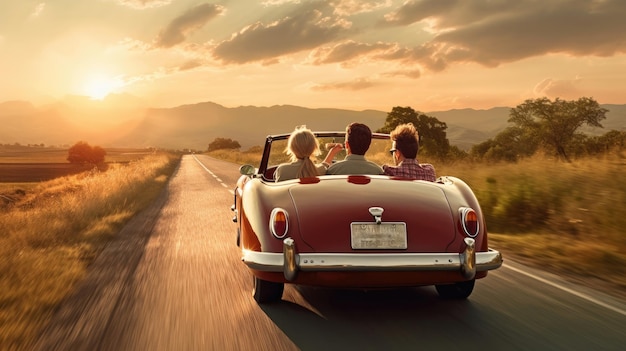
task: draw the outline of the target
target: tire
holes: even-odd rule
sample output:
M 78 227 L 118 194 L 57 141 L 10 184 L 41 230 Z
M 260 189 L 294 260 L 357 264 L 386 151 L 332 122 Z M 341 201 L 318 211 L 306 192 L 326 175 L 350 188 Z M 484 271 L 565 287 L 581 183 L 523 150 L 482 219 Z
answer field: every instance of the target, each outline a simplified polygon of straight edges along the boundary
M 284 284 L 262 280 L 255 276 L 253 278 L 253 296 L 256 301 L 261 304 L 265 303 L 269 303 L 281 300 L 284 288 Z
M 464 299 L 468 298 L 471 294 L 473 290 L 475 283 L 475 279 L 471 279 L 473 280 L 444 285 L 436 285 L 435 287 L 440 297 L 444 299 L 456 299 L 454 300 Z

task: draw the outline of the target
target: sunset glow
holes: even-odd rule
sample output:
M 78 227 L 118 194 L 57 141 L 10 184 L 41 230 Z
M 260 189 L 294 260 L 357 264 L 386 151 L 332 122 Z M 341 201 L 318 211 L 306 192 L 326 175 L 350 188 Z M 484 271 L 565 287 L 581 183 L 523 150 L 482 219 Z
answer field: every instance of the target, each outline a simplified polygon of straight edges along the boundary
M 120 82 L 114 79 L 103 77 L 95 77 L 89 80 L 85 86 L 85 94 L 94 100 L 101 100 L 105 98 L 117 88 L 121 86 Z
M 588 96 L 602 103 L 626 104 L 626 39 L 625 2 L 620 0 L 473 1 L 397 0 L 327 0 L 313 1 L 287 0 L 198 2 L 194 0 L 120 0 L 90 1 L 89 7 L 73 0 L 5 1 L 0 3 L 0 14 L 0 101 L 17 100 L 40 102 L 42 97 L 60 99 L 69 94 L 83 94 L 93 99 L 104 99 L 110 92 L 133 95 L 151 107 L 169 107 L 209 101 L 231 107 L 246 105 L 267 106 L 290 104 L 314 108 L 374 109 L 388 111 L 394 106 L 410 106 L 417 110 L 428 111 L 468 108 L 484 109 L 496 106 L 514 106 L 530 98 L 542 97 L 572 99 Z M 91 77 L 85 73 L 99 74 L 92 67 L 105 67 L 124 79 L 123 83 L 112 76 Z

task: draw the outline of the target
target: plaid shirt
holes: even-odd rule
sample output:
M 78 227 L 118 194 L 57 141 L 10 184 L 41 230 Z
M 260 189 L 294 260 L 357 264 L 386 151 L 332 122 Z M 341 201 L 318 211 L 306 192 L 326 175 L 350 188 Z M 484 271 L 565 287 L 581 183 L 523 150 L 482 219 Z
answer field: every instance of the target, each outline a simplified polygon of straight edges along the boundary
M 434 167 L 430 164 L 419 164 L 416 159 L 405 159 L 397 166 L 392 166 L 384 165 L 383 168 L 386 175 L 414 179 L 419 180 L 436 181 L 435 171 Z

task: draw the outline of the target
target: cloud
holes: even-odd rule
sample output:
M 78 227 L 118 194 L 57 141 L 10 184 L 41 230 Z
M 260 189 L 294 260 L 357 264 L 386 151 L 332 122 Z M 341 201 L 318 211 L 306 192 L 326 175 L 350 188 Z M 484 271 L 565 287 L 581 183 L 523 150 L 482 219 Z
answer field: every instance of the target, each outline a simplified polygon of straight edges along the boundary
M 367 1 L 361 0 L 337 0 L 329 2 L 335 9 L 335 13 L 346 16 L 375 11 L 383 8 L 387 8 L 392 6 L 392 0 L 371 0 Z
M 346 62 L 364 56 L 377 53 L 381 56 L 389 56 L 398 50 L 397 45 L 393 44 L 380 42 L 373 44 L 361 43 L 350 40 L 331 47 L 320 48 L 312 52 L 311 56 L 313 65 L 317 65 Z
M 43 12 L 45 10 L 46 4 L 44 3 L 39 3 L 32 12 L 29 17 L 32 18 L 36 18 L 40 16 Z
M 317 1 L 326 3 L 334 9 L 335 14 L 346 16 L 369 12 L 371 12 L 382 8 L 391 7 L 392 4 L 392 0 L 325 0 L 321 1 Z M 275 6 L 280 6 L 288 4 L 301 4 L 306 1 L 296 0 L 266 0 L 261 2 L 262 5 L 266 7 Z
M 405 26 L 420 22 L 429 19 L 434 21 L 433 25 L 440 30 L 448 29 L 452 29 L 458 26 L 462 27 L 474 23 L 483 21 L 487 18 L 503 16 L 522 11 L 535 1 L 525 0 L 507 0 L 501 1 L 479 0 L 468 1 L 462 0 L 411 0 L 406 2 L 395 11 L 384 16 L 384 23 L 390 26 Z M 551 0 L 540 2 L 539 6 L 548 4 Z
M 534 87 L 534 93 L 538 96 L 546 96 L 550 98 L 575 99 L 583 95 L 578 87 L 582 82 L 581 77 L 577 77 L 572 80 L 556 80 L 549 78 L 545 79 Z
M 398 70 L 385 73 L 386 76 L 390 76 L 395 77 L 399 76 L 403 77 L 407 77 L 413 79 L 421 78 L 422 72 L 420 69 L 415 69 L 409 70 L 411 69 L 407 70 Z
M 412 51 L 410 59 L 433 71 L 440 71 L 453 64 L 472 62 L 491 67 L 532 57 L 550 54 L 563 54 L 575 56 L 607 56 L 626 53 L 626 41 L 621 33 L 626 32 L 626 23 L 623 19 L 623 15 L 626 11 L 626 2 L 618 0 L 582 0 L 536 1 L 527 0 L 511 1 L 493 1 L 431 0 L 419 1 L 411 0 L 385 16 L 385 25 L 406 26 L 418 23 L 428 25 L 434 36 L 430 41 L 415 47 Z
M 311 90 L 316 91 L 343 90 L 354 91 L 366 89 L 375 86 L 373 82 L 368 79 L 364 78 L 360 78 L 353 81 L 347 82 L 341 82 L 325 84 L 319 84 L 311 87 Z
M 180 66 L 179 69 L 180 71 L 184 71 L 191 70 L 195 68 L 201 67 L 203 64 L 204 63 L 200 60 L 196 59 L 192 59 L 192 60 L 187 61 Z
M 155 42 L 155 47 L 164 48 L 169 48 L 185 41 L 189 35 L 201 28 L 210 20 L 224 12 L 225 9 L 221 5 L 207 4 L 201 4 L 190 9 L 180 16 L 176 18 L 164 29 L 159 34 Z
M 280 56 L 315 48 L 326 43 L 331 42 L 346 36 L 350 29 L 351 23 L 340 17 L 333 15 L 332 8 L 323 2 L 312 2 L 300 7 L 290 15 L 271 23 L 258 22 L 244 28 L 229 39 L 218 44 L 214 49 L 213 54 L 215 58 L 226 63 L 236 63 L 240 64 L 257 61 L 275 60 Z
M 115 0 L 122 5 L 136 9 L 142 9 L 155 8 L 165 6 L 170 4 L 174 0 Z
M 298 0 L 266 0 L 261 2 L 261 5 L 268 7 L 271 6 L 278 6 L 291 3 L 298 4 L 302 1 Z

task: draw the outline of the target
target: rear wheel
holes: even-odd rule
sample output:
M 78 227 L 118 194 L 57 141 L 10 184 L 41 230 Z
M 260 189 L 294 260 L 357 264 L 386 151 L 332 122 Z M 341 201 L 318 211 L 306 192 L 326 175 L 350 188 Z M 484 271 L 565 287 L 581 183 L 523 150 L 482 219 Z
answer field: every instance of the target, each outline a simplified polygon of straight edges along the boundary
M 283 293 L 284 287 L 284 283 L 279 283 L 267 281 L 257 278 L 259 277 L 254 276 L 253 279 L 254 286 L 253 287 L 253 296 L 255 300 L 259 303 L 268 303 L 277 301 L 281 299 Z
M 440 297 L 444 299 L 464 299 L 468 298 L 471 294 L 473 290 L 475 283 L 475 279 L 471 279 L 473 280 L 444 285 L 435 285 L 436 289 Z

